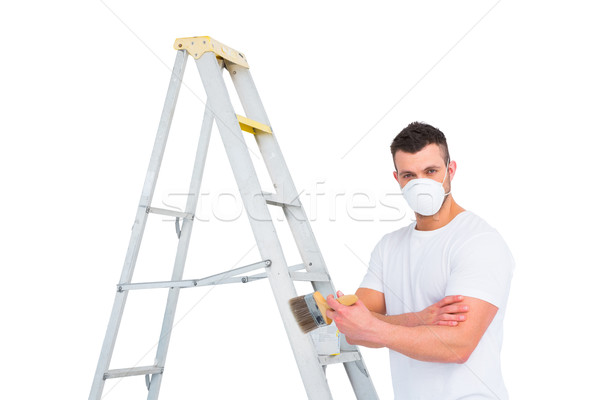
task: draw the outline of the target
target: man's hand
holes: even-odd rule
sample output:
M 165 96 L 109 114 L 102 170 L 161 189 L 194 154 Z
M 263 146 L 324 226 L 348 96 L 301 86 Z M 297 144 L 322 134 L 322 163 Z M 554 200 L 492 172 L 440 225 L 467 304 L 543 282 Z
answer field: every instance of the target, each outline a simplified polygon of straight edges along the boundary
M 464 296 L 458 295 L 453 296 L 448 296 L 421 311 L 416 313 L 416 316 L 421 325 L 457 326 L 460 322 L 464 322 L 466 319 L 466 314 L 469 310 L 469 306 L 460 303 L 464 300 Z
M 384 323 L 374 316 L 360 299 L 353 306 L 345 306 L 341 304 L 330 294 L 327 298 L 327 302 L 331 310 L 327 310 L 327 316 L 335 322 L 338 329 L 344 334 L 349 344 L 359 344 L 368 347 L 380 347 L 382 346 L 375 342 L 380 332 L 380 325 Z M 337 291 L 338 297 L 342 296 L 343 292 Z

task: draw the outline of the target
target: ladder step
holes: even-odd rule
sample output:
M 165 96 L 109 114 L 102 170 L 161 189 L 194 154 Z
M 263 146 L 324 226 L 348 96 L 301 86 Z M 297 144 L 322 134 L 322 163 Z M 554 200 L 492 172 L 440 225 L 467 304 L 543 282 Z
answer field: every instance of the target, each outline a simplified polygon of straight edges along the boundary
M 191 220 L 195 217 L 193 213 L 178 212 L 178 211 L 164 209 L 153 207 L 146 207 L 146 212 L 149 213 L 159 214 L 178 218 Z
M 300 206 L 300 205 L 297 198 L 293 199 L 291 202 L 287 200 L 283 199 L 278 195 L 274 193 L 265 192 L 261 192 L 267 204 L 272 205 L 283 207 L 284 206 L 293 206 L 297 207 Z
M 327 365 L 339 363 L 345 363 L 357 361 L 361 360 L 361 354 L 357 351 L 342 351 L 339 355 L 334 355 L 318 356 L 321 365 Z
M 145 375 L 158 374 L 162 374 L 164 370 L 164 367 L 152 366 L 143 366 L 141 367 L 137 367 L 109 370 L 104 373 L 104 380 L 124 377 L 133 376 Z
M 242 130 L 253 134 L 261 133 L 265 133 L 272 134 L 272 130 L 269 126 L 242 116 L 236 114 L 239 123 Z

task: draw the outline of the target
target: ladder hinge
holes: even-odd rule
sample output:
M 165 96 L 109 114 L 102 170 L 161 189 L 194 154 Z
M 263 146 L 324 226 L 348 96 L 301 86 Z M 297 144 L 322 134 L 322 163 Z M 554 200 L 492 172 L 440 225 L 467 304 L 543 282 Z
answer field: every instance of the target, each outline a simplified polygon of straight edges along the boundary
M 245 55 L 215 40 L 208 36 L 200 36 L 196 37 L 177 38 L 173 47 L 177 50 L 186 50 L 195 59 L 199 59 L 205 52 L 213 52 L 218 57 L 246 68 L 249 68 Z

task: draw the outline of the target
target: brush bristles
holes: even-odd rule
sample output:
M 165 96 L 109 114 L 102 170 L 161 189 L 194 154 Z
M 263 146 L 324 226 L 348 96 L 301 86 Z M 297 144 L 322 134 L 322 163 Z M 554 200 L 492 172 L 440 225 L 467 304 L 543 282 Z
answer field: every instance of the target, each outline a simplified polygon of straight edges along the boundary
M 299 326 L 303 333 L 308 333 L 314 330 L 318 327 L 312 315 L 306 302 L 305 296 L 298 296 L 300 297 L 293 298 L 289 300 L 289 304 L 292 312 Z

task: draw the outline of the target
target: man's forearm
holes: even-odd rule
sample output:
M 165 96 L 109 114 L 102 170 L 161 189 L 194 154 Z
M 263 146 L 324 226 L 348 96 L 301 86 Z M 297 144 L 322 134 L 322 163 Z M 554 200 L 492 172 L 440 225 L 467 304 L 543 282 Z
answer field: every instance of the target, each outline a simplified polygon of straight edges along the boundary
M 408 313 L 396 315 L 383 315 L 378 313 L 372 312 L 373 315 L 380 320 L 394 325 L 399 325 L 407 327 L 413 327 L 421 325 L 424 323 L 419 317 L 417 313 Z
M 467 319 L 466 313 L 469 312 L 469 306 L 464 303 L 464 296 L 460 295 L 451 295 L 445 297 L 436 303 L 418 312 L 412 312 L 395 315 L 385 315 L 385 306 L 372 300 L 369 308 L 374 316 L 383 321 L 396 325 L 411 327 L 422 325 L 433 325 L 456 326 L 463 322 Z
M 375 313 L 371 313 L 382 322 L 374 329 L 371 338 L 365 341 L 349 341 L 350 343 L 371 348 L 377 348 L 386 347 L 410 357 L 421 361 L 445 363 L 463 363 L 468 359 L 475 346 L 465 342 L 464 338 L 457 334 L 459 330 L 453 327 L 426 325 L 409 326 L 403 325 L 417 322 L 414 315 L 406 314 L 391 316 L 385 316 Z
M 379 346 L 386 347 L 410 357 L 421 361 L 447 363 L 462 363 L 466 361 L 477 344 L 466 341 L 459 329 L 451 327 L 424 325 L 410 327 L 386 323 L 381 325 L 376 337 L 372 342 L 373 347 Z

